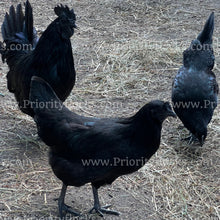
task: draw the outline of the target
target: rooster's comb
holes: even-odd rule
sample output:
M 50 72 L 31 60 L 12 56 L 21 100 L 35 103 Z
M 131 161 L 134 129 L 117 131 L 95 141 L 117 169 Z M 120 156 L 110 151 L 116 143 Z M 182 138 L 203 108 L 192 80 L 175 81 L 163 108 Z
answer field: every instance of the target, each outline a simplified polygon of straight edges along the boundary
M 54 9 L 55 14 L 58 16 L 64 15 L 68 17 L 69 18 L 71 18 L 75 20 L 75 14 L 73 9 L 70 10 L 68 6 L 65 5 L 64 7 L 61 3 L 60 5 L 57 5 Z

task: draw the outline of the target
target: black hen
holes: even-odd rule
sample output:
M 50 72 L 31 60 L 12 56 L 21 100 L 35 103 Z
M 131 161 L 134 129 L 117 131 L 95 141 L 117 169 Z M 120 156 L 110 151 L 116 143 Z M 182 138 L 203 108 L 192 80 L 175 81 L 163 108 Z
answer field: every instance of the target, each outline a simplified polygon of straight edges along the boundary
M 53 9 L 58 17 L 49 25 L 42 35 L 38 41 L 38 39 L 35 28 L 33 26 L 33 19 L 32 8 L 28 0 L 25 5 L 25 16 L 23 13 L 21 4 L 18 4 L 16 9 L 11 5 L 9 13 L 6 13 L 4 21 L 2 25 L 2 35 L 5 43 L 5 47 L 1 42 L 1 53 L 3 61 L 6 61 L 9 67 L 9 71 L 7 75 L 8 88 L 10 92 L 14 93 L 17 101 L 22 112 L 32 116 L 34 113 L 29 104 L 29 96 L 31 77 L 35 75 L 44 78 L 52 87 L 59 98 L 63 101 L 68 97 L 75 83 L 75 71 L 70 38 L 73 34 L 76 27 L 75 22 L 76 18 L 73 9 L 71 11 L 67 6 L 59 5 Z
M 106 184 L 110 184 L 121 175 L 128 174 L 136 171 L 145 164 L 145 163 L 157 150 L 160 144 L 161 130 L 163 121 L 169 116 L 175 117 L 175 113 L 173 112 L 169 103 L 161 101 L 153 101 L 147 104 L 143 107 L 132 117 L 123 119 L 108 119 L 86 118 L 69 111 L 61 102 L 55 94 L 51 87 L 42 79 L 38 77 L 33 77 L 31 83 L 30 96 L 35 114 L 34 118 L 38 128 L 39 135 L 46 144 L 50 146 L 49 162 L 55 174 L 63 183 L 63 185 L 58 204 L 60 217 L 63 217 L 63 211 L 67 211 L 77 215 L 77 213 L 64 204 L 64 199 L 66 191 L 68 185 L 79 187 L 87 183 L 92 183 L 94 198 L 94 208 L 89 212 L 96 211 L 101 215 L 105 213 L 118 215 L 119 213 L 101 207 L 98 198 L 98 188 Z
M 195 40 L 193 40 L 189 48 L 184 51 L 183 56 L 183 65 L 180 69 L 174 80 L 172 88 L 172 96 L 173 106 L 174 110 L 186 128 L 191 132 L 191 136 L 189 137 L 190 143 L 195 140 L 199 140 L 201 146 L 202 146 L 207 135 L 207 126 L 211 120 L 214 110 L 217 105 L 217 97 L 219 89 L 216 79 L 215 75 L 212 71 L 214 64 L 214 55 L 212 47 L 212 38 L 214 27 L 214 13 L 211 14 L 206 23 L 202 32 L 198 36 Z

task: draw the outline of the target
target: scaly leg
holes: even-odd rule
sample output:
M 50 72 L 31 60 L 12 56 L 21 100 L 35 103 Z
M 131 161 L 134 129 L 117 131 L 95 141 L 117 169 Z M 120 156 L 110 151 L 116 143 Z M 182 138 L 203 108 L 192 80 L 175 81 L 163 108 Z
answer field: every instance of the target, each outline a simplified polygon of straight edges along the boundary
M 76 216 L 79 216 L 80 214 L 72 209 L 71 207 L 66 205 L 64 202 L 66 191 L 67 187 L 63 182 L 63 185 L 61 191 L 60 196 L 58 200 L 58 205 L 60 218 L 62 219 L 63 217 L 63 211 L 70 213 Z
M 91 213 L 95 210 L 95 212 L 99 214 L 102 218 L 103 217 L 103 213 L 108 214 L 116 215 L 120 215 L 120 213 L 116 211 L 106 209 L 108 208 L 112 205 L 109 205 L 102 207 L 100 205 L 98 194 L 98 190 L 92 185 L 93 194 L 94 198 L 94 207 L 88 212 Z

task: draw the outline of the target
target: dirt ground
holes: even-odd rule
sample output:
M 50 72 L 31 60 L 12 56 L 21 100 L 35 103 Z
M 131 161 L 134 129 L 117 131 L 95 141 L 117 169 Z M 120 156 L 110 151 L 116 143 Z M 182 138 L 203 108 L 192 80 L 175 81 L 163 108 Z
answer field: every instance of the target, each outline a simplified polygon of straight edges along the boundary
M 151 1 L 135 0 L 64 0 L 62 3 L 74 8 L 77 18 L 77 24 L 79 28 L 71 39 L 77 75 L 76 84 L 70 96 L 65 103 L 72 110 L 84 115 L 101 117 L 108 116 L 127 116 L 132 114 L 148 101 L 155 99 L 170 100 L 172 81 L 178 69 L 182 64 L 182 52 L 198 34 L 202 29 L 205 22 L 211 12 L 215 10 L 214 48 L 216 59 L 214 71 L 220 84 L 220 0 L 203 1 L 203 0 L 187 1 L 155 0 Z M 105 215 L 104 219 L 155 220 L 208 220 L 215 220 L 220 219 L 220 194 L 219 190 L 220 164 L 220 110 L 218 106 L 209 127 L 207 140 L 202 148 L 188 145 L 180 139 L 188 134 L 178 119 L 169 119 L 164 123 L 160 148 L 145 166 L 137 172 L 117 179 L 112 185 L 103 187 L 99 190 L 101 204 L 112 204 L 113 208 L 122 213 L 119 217 Z M 56 198 L 60 195 L 61 182 L 56 178 L 48 165 L 48 147 L 37 138 L 35 124 L 31 118 L 21 113 L 17 108 L 13 94 L 8 92 L 6 82 L 7 64 L 0 63 L 0 92 L 6 96 L 0 98 L 0 219 L 56 219 L 58 215 Z M 95 215 L 87 215 L 88 210 L 93 206 L 92 187 L 88 184 L 79 188 L 69 187 L 67 192 L 66 203 L 83 213 L 82 220 L 89 219 L 102 219 Z M 32 1 L 35 27 L 40 35 L 55 17 L 53 7 L 61 1 L 55 0 L 45 1 Z M 0 23 L 12 3 L 16 5 L 21 1 L 13 0 L 9 1 L 0 0 Z

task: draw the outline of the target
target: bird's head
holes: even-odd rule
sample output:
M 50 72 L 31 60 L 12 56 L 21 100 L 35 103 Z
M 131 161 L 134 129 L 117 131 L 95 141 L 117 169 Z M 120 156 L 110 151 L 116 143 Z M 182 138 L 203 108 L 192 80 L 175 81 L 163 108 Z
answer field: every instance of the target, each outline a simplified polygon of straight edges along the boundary
M 145 105 L 143 108 L 144 111 L 148 111 L 150 115 L 151 118 L 155 121 L 160 123 L 164 123 L 163 122 L 166 118 L 170 116 L 172 117 L 176 117 L 176 115 L 173 111 L 169 102 L 166 102 L 158 100 L 154 100 Z
M 215 59 L 212 46 L 212 39 L 214 28 L 214 12 L 212 12 L 205 24 L 203 29 L 201 33 L 199 34 L 197 38 L 192 41 L 190 47 L 186 49 L 183 53 L 183 62 L 185 67 L 190 68 L 194 68 L 198 70 L 203 70 L 212 69 L 214 65 L 214 61 Z
M 64 39 L 69 39 L 74 33 L 74 29 L 77 28 L 76 23 L 75 25 L 76 20 L 76 16 L 73 9 L 70 10 L 68 7 L 69 6 L 64 6 L 61 4 L 59 5 L 57 5 L 54 9 L 55 14 L 58 16 L 57 22 L 57 26 L 59 31 L 61 35 Z

